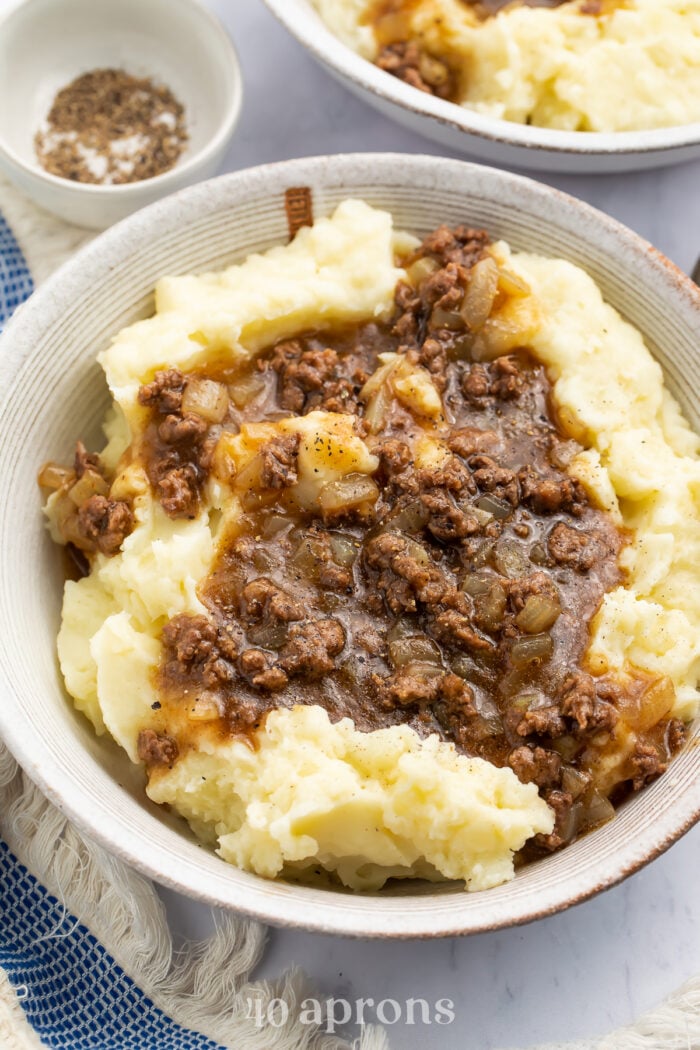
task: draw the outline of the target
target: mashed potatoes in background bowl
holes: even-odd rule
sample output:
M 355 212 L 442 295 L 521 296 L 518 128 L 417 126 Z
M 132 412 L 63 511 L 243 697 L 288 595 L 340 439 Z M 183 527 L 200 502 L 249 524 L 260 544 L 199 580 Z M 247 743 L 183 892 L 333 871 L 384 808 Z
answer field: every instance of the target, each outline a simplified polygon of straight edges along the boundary
M 153 311 L 152 289 L 163 274 L 215 270 L 288 239 L 285 190 L 309 186 L 316 218 L 330 214 L 349 195 L 392 212 L 396 227 L 422 235 L 441 223 L 483 226 L 516 249 L 569 260 L 589 271 L 610 303 L 639 328 L 666 371 L 668 384 L 693 426 L 700 418 L 695 351 L 700 337 L 700 298 L 686 279 L 633 234 L 584 205 L 518 177 L 439 159 L 373 155 L 304 160 L 232 175 L 164 201 L 104 235 L 54 277 L 13 320 L 2 338 L 3 400 L 0 417 L 5 439 L 0 456 L 0 472 L 6 494 L 0 517 L 0 545 L 4 586 L 0 600 L 1 734 L 29 774 L 89 834 L 157 880 L 187 894 L 279 923 L 357 935 L 429 936 L 481 930 L 529 920 L 574 903 L 621 879 L 664 849 L 695 821 L 700 810 L 699 753 L 691 742 L 664 776 L 620 809 L 615 820 L 555 855 L 522 869 L 510 883 L 468 896 L 459 885 L 409 882 L 375 894 L 357 894 L 267 880 L 234 868 L 195 842 L 182 823 L 144 799 L 142 773 L 76 714 L 65 694 L 54 652 L 64 580 L 59 556 L 44 528 L 35 481 L 37 470 L 46 459 L 69 458 L 77 431 L 96 448 L 108 396 L 95 356 L 122 327 Z
M 477 22 L 465 0 L 404 0 L 415 38 L 432 55 L 440 55 L 454 67 L 460 104 L 418 89 L 375 66 L 379 48 L 366 12 L 392 8 L 391 3 L 368 0 L 265 0 L 268 7 L 309 52 L 347 87 L 388 116 L 450 148 L 497 163 L 542 170 L 579 173 L 627 171 L 678 163 L 700 154 L 700 8 L 696 0 L 636 0 L 627 4 L 602 4 L 603 18 L 580 12 L 574 2 L 552 8 L 514 6 L 485 21 Z M 588 5 L 582 0 L 580 6 L 594 11 L 597 0 Z

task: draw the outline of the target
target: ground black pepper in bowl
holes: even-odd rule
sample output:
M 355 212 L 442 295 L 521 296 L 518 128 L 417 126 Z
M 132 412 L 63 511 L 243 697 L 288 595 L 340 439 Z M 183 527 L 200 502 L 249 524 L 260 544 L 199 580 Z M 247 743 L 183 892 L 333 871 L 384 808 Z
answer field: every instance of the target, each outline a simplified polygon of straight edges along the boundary
M 111 185 L 137 182 L 162 174 L 176 164 L 188 141 L 184 109 L 169 88 L 148 78 L 137 78 L 119 69 L 96 69 L 78 77 L 57 93 L 43 127 L 35 135 L 36 156 L 46 171 L 61 178 L 84 183 Z

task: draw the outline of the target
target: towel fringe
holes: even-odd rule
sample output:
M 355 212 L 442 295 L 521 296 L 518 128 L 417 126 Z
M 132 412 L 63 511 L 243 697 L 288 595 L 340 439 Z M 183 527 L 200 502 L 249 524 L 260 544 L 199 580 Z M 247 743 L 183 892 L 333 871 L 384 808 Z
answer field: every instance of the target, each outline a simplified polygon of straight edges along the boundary
M 262 957 L 267 931 L 261 924 L 231 913 L 211 909 L 213 932 L 208 940 L 174 946 L 164 906 L 152 883 L 82 835 L 19 769 L 8 751 L 0 744 L 0 834 L 14 854 L 63 906 L 67 915 L 77 917 L 103 945 L 128 976 L 144 991 L 157 1007 L 183 1027 L 198 1031 L 226 1047 L 234 1050 L 353 1050 L 353 1046 L 340 1036 L 324 1034 L 316 1025 L 299 1023 L 299 1011 L 304 998 L 313 994 L 306 977 L 296 968 L 274 981 L 250 981 L 250 976 Z M 250 1003 L 261 1002 L 261 1015 L 266 1018 L 268 1005 L 277 998 L 286 1003 L 289 1021 L 277 1028 L 258 1025 Z M 354 1050 L 389 1050 L 382 1030 L 368 1026 L 354 1045 Z M 65 933 L 59 925 L 51 936 L 59 938 Z M 16 1008 L 4 1002 L 4 1008 L 16 1016 Z

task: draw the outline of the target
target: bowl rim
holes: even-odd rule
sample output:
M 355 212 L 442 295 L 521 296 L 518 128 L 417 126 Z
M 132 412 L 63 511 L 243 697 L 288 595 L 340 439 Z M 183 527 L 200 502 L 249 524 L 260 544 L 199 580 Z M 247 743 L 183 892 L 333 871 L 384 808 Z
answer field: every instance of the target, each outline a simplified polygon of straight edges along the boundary
M 529 890 L 514 901 L 493 898 L 498 889 L 478 894 L 459 893 L 421 897 L 348 895 L 263 879 L 221 862 L 206 870 L 164 842 L 146 841 L 125 815 L 116 818 L 107 798 L 87 795 L 68 767 L 58 759 L 52 739 L 33 737 L 10 687 L 12 660 L 6 660 L 5 640 L 0 637 L 0 664 L 8 672 L 0 677 L 0 734 L 22 767 L 43 792 L 81 830 L 113 854 L 162 885 L 210 904 L 242 912 L 266 923 L 340 935 L 408 939 L 464 935 L 524 924 L 575 905 L 617 884 L 665 851 L 700 819 L 700 780 L 687 786 L 661 822 L 650 821 L 611 859 L 606 857 L 582 875 L 570 873 L 547 889 L 545 900 Z M 370 153 L 326 156 L 279 162 L 224 175 L 182 190 L 139 211 L 97 237 L 54 273 L 11 318 L 0 340 L 0 372 L 2 380 L 0 427 L 11 400 L 11 378 L 32 356 L 34 346 L 50 346 L 45 337 L 88 281 L 118 272 L 120 263 L 143 248 L 155 231 L 168 228 L 168 223 L 223 210 L 240 195 L 269 196 L 298 185 L 342 185 L 351 196 L 355 178 L 384 191 L 405 183 L 433 185 L 442 177 L 465 184 L 471 181 L 518 192 L 523 210 L 530 204 L 557 208 L 561 226 L 569 219 L 592 224 L 599 240 L 633 252 L 682 313 L 690 314 L 700 330 L 700 289 L 672 263 L 624 225 L 577 199 L 527 177 L 471 163 L 432 156 Z M 479 907 L 469 911 L 465 903 L 477 897 Z M 127 805 L 141 807 L 132 799 Z
M 450 129 L 504 146 L 519 147 L 532 152 L 548 152 L 593 157 L 617 156 L 678 151 L 700 144 L 700 121 L 648 130 L 609 132 L 566 131 L 518 123 L 484 115 L 455 103 L 418 91 L 377 67 L 336 37 L 307 0 L 263 0 L 264 4 L 295 39 L 313 55 L 318 62 L 341 75 L 357 87 L 420 117 L 427 117 Z
M 221 53 L 227 60 L 220 68 L 227 81 L 225 94 L 226 104 L 214 134 L 194 153 L 159 175 L 129 183 L 115 184 L 88 183 L 62 178 L 43 169 L 39 163 L 33 164 L 26 160 L 10 146 L 0 131 L 0 153 L 8 164 L 25 173 L 29 178 L 53 187 L 58 191 L 89 196 L 96 200 L 103 198 L 119 198 L 127 200 L 144 192 L 145 188 L 166 194 L 171 186 L 174 191 L 178 182 L 192 174 L 221 150 L 234 132 L 241 113 L 244 91 L 242 69 L 235 44 L 219 19 L 201 0 L 170 0 L 172 7 L 171 17 L 179 17 L 174 4 L 195 11 L 221 46 Z M 0 15 L 0 33 L 21 10 L 43 0 L 16 0 Z

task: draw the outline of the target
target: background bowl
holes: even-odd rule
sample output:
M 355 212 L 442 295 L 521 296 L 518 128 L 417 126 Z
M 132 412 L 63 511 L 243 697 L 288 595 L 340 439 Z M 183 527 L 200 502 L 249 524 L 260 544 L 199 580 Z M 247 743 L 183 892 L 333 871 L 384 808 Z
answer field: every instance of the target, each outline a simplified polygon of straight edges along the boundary
M 211 176 L 217 171 L 234 130 L 241 109 L 242 83 L 238 61 L 232 42 L 218 21 L 195 0 L 21 0 L 0 20 L 0 166 L 10 179 L 44 208 L 77 225 L 102 229 L 174 190 Z M 175 167 L 152 179 L 115 186 L 72 182 L 47 173 L 37 161 L 33 136 L 47 114 L 57 91 L 79 75 L 93 69 L 114 67 L 167 84 L 184 107 L 190 141 Z
M 354 93 L 390 118 L 444 146 L 490 162 L 548 172 L 589 173 L 619 172 L 673 165 L 700 155 L 700 123 L 645 131 L 607 133 L 569 132 L 525 125 L 488 117 L 417 90 L 384 72 L 343 44 L 326 26 L 310 0 L 264 0 L 266 5 L 293 36 L 335 77 Z
M 421 234 L 444 222 L 484 226 L 516 247 L 566 258 L 588 269 L 612 304 L 641 328 L 690 420 L 700 426 L 700 291 L 647 243 L 611 219 L 572 198 L 518 176 L 451 160 L 414 156 L 372 154 L 309 159 L 238 172 L 182 192 L 139 213 L 97 239 L 53 276 L 16 314 L 0 341 L 0 488 L 6 495 L 0 506 L 0 733 L 32 779 L 87 833 L 139 869 L 180 892 L 277 923 L 343 934 L 408 937 L 469 933 L 527 921 L 578 902 L 625 877 L 668 847 L 700 816 L 700 749 L 690 744 L 665 776 L 627 803 L 612 822 L 559 853 L 520 871 L 513 882 L 482 893 L 466 894 L 460 887 L 410 883 L 377 895 L 358 895 L 273 882 L 236 869 L 195 843 L 183 825 L 145 799 L 142 773 L 75 713 L 63 690 L 54 652 L 62 592 L 62 558 L 44 528 L 35 474 L 45 459 L 69 459 L 78 435 L 95 442 L 109 397 L 95 355 L 119 329 L 153 310 L 152 286 L 162 274 L 218 268 L 288 239 L 285 190 L 309 186 L 316 217 L 326 214 L 350 194 L 393 212 L 397 225 Z

